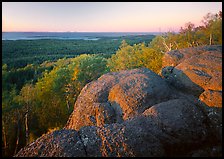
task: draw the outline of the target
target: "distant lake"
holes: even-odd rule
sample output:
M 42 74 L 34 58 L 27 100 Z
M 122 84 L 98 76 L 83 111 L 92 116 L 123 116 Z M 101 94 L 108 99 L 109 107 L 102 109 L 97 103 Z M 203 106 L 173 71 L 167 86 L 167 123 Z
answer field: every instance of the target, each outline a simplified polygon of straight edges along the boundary
M 2 32 L 2 40 L 29 40 L 48 39 L 56 39 L 69 40 L 73 39 L 80 40 L 98 40 L 102 37 L 118 37 L 132 35 L 157 35 L 162 33 L 154 32 Z

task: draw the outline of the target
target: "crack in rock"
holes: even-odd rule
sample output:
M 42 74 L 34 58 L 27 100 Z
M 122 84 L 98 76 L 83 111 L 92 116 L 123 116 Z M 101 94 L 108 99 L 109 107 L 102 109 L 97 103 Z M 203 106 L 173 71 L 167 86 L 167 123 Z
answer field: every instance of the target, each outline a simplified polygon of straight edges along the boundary
M 88 137 L 86 141 L 86 138 L 84 138 L 84 141 L 82 138 L 79 131 L 77 131 L 78 135 L 79 138 L 83 146 L 86 156 L 87 157 L 88 157 L 86 145 L 88 141 Z

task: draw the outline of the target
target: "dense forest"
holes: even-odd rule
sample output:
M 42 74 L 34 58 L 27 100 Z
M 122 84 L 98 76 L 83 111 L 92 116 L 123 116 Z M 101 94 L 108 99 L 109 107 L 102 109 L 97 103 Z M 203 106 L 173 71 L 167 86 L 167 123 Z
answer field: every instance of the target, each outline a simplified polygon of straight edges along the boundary
M 49 39 L 43 40 L 20 40 L 12 41 L 6 40 L 2 41 L 2 144 L 3 156 L 12 156 L 20 150 L 21 148 L 30 143 L 42 135 L 53 130 L 63 128 L 70 114 L 73 110 L 74 103 L 82 88 L 88 83 L 98 78 L 104 73 L 143 67 L 148 68 L 159 74 L 162 66 L 162 58 L 165 52 L 177 49 L 206 45 L 222 44 L 222 12 L 215 14 L 209 13 L 203 17 L 201 26 L 196 26 L 190 22 L 183 26 L 178 33 L 168 32 L 158 36 L 150 35 L 120 37 L 115 39 L 111 37 L 105 37 L 95 41 L 87 40 L 53 40 Z
M 58 59 L 66 57 L 67 58 L 75 57 L 78 55 L 86 53 L 87 54 L 101 54 L 106 57 L 109 57 L 110 55 L 115 53 L 119 46 L 122 40 L 126 40 L 130 45 L 143 42 L 148 43 L 156 36 L 152 35 L 140 35 L 142 36 L 128 35 L 130 36 L 114 37 L 102 37 L 98 40 L 70 40 L 52 39 L 30 40 L 19 40 L 13 41 L 9 40 L 5 40 L 2 42 L 4 47 L 2 49 L 3 53 L 2 57 L 3 59 L 3 63 L 7 64 L 8 67 L 13 68 L 24 67 L 28 64 L 39 64 L 45 61 L 54 61 Z

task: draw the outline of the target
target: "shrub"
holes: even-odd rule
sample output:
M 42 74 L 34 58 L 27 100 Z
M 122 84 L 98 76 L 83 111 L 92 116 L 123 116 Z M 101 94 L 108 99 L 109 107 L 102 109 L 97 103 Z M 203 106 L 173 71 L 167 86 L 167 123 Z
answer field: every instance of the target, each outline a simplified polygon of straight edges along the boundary
M 118 51 L 109 59 L 108 60 L 107 66 L 110 68 L 110 71 L 118 71 L 123 70 L 136 68 L 143 67 L 149 68 L 151 70 L 157 73 L 159 72 L 162 66 L 162 58 L 163 54 L 150 47 L 146 47 L 144 43 L 136 44 L 132 46 L 128 45 L 125 41 L 123 41 Z

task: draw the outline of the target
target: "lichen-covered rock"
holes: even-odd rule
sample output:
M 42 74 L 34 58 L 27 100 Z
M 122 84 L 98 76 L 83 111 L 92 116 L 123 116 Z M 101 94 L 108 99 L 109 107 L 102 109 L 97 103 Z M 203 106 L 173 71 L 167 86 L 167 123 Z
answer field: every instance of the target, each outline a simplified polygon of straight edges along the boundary
M 213 52 L 222 52 L 222 46 L 220 45 L 208 45 L 210 46 L 205 46 L 193 47 L 176 50 L 173 50 L 169 52 L 165 53 L 165 54 L 162 60 L 162 66 L 163 68 L 167 66 L 171 66 L 175 67 L 176 66 L 182 62 L 184 61 L 184 60 L 196 55 L 201 55 L 203 53 L 208 51 Z
M 212 46 L 204 46 L 200 47 L 183 49 L 179 50 L 174 50 L 165 54 L 163 58 L 163 67 L 162 74 L 165 79 L 168 83 L 184 93 L 187 93 L 193 95 L 198 98 L 201 103 L 205 105 L 203 108 L 209 121 L 207 129 L 211 132 L 210 136 L 210 141 L 207 142 L 219 143 L 219 146 L 222 139 L 222 77 L 222 46 L 218 45 L 214 45 Z
M 211 90 L 208 90 L 204 91 L 201 95 L 200 93 L 199 99 L 207 105 L 211 107 L 222 107 L 222 91 L 215 91 Z
M 214 90 L 221 91 L 222 89 L 222 52 L 212 51 L 214 52 L 210 51 L 209 52 L 205 52 L 199 55 L 192 56 L 191 58 L 186 59 L 181 63 L 175 67 L 176 69 L 181 70 L 195 83 L 201 87 L 206 90 Z
M 171 51 L 165 54 L 163 58 L 163 65 L 164 67 L 162 71 L 162 75 L 166 78 L 167 81 L 178 89 L 180 89 L 184 92 L 192 94 L 198 97 L 200 96 L 200 100 L 204 102 L 209 106 L 214 107 L 222 107 L 222 46 L 218 45 L 208 46 L 201 47 L 191 48 L 176 50 Z
M 51 133 L 46 134 L 42 136 L 19 151 L 15 156 L 16 157 L 66 157 L 72 157 L 70 156 L 77 157 L 85 157 L 86 155 L 84 147 L 80 138 L 76 130 L 58 130 Z
M 177 69 L 174 67 L 169 66 L 164 68 L 163 67 L 162 74 L 163 76 L 169 84 L 173 86 L 177 89 L 185 93 L 191 94 L 197 97 L 204 91 L 204 89 L 195 83 L 181 70 Z
M 146 68 L 140 69 L 135 69 L 127 71 L 123 71 L 115 73 L 109 73 L 104 75 L 97 80 L 90 83 L 84 87 L 79 96 L 74 107 L 74 110 L 67 123 L 65 128 L 78 130 L 83 126 L 94 125 L 98 126 L 102 126 L 105 124 L 115 123 L 120 123 L 137 115 L 142 113 L 146 109 L 155 104 L 174 98 L 175 94 L 169 87 L 165 81 L 158 75 Z
M 184 98 L 179 98 L 181 99 L 175 99 L 160 103 L 144 111 L 143 115 L 151 115 L 158 124 L 159 122 L 160 128 L 163 132 L 163 133 L 168 134 L 168 138 L 167 139 L 163 138 L 163 143 L 164 143 L 168 144 L 170 149 L 170 146 L 175 144 L 175 142 L 180 143 L 189 143 L 198 142 L 198 144 L 202 141 L 200 140 L 205 140 L 207 132 L 206 125 L 203 123 L 207 120 L 203 112 L 200 107 L 197 107 L 198 102 L 193 102 L 188 100 Z
M 59 156 L 74 157 L 78 156 L 99 157 L 156 157 L 186 155 L 191 150 L 205 142 L 208 135 L 205 122 L 206 118 L 201 110 L 188 100 L 184 99 L 174 99 L 169 101 L 157 104 L 146 110 L 140 115 L 130 120 L 126 120 L 122 123 L 115 123 L 102 126 L 104 127 L 88 126 L 82 127 L 78 132 L 71 130 L 61 130 L 42 137 L 33 144 L 29 145 L 20 151 L 16 156 Z M 59 134 L 64 134 L 67 136 L 62 136 Z M 31 146 L 33 151 L 29 151 Z M 69 143 L 72 144 L 68 147 L 67 147 Z M 59 150 L 55 148 L 59 146 Z M 39 154 L 33 153 L 35 152 L 39 152 Z M 65 142 L 67 139 L 68 143 Z M 66 135 L 67 133 L 71 135 Z

